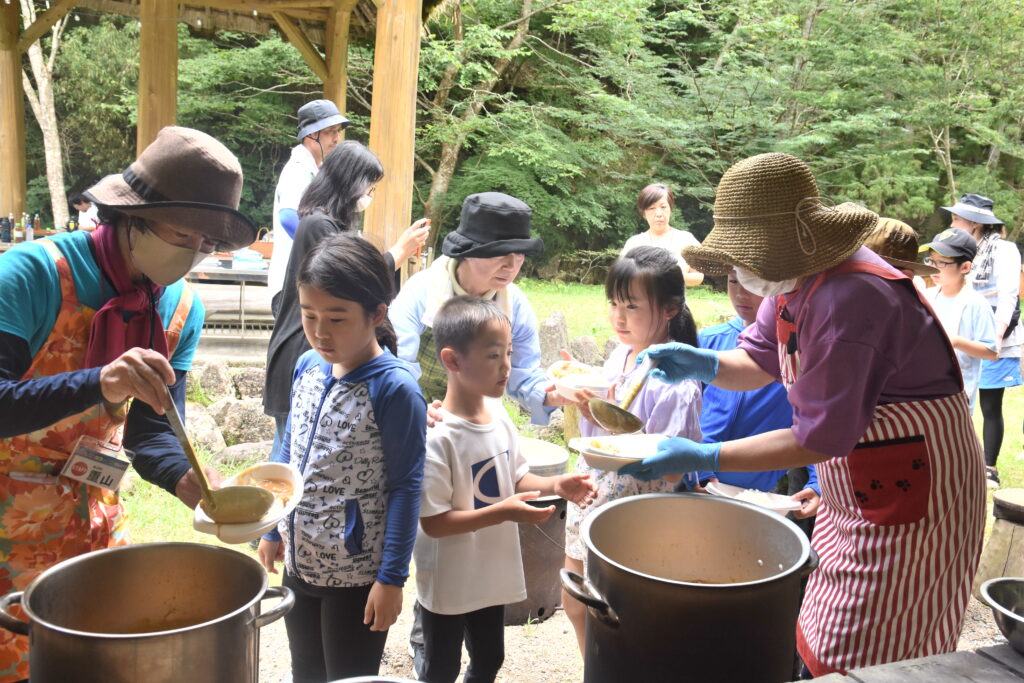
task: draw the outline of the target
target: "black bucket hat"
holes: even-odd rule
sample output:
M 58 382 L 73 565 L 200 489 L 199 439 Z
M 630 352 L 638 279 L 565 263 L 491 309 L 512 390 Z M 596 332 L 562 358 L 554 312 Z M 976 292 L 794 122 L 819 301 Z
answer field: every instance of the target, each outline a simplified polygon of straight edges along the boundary
M 952 206 L 939 207 L 945 212 L 954 214 L 974 223 L 990 225 L 1002 225 L 1003 221 L 996 217 L 993 210 L 994 204 L 993 199 L 978 194 L 966 193 Z
M 485 192 L 468 196 L 462 206 L 460 223 L 456 231 L 450 233 L 445 237 L 442 247 L 443 254 L 451 258 L 487 258 L 498 257 L 513 253 L 519 253 L 529 256 L 537 255 L 543 252 L 544 246 L 541 238 L 530 238 L 532 210 L 526 203 L 507 194 L 496 192 Z

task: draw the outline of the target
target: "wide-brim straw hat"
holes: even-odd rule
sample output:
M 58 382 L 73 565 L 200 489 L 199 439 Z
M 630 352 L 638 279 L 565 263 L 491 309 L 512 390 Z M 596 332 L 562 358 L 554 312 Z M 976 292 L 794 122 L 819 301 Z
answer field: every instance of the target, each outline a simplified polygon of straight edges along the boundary
M 917 233 L 911 226 L 894 218 L 880 217 L 874 229 L 870 232 L 865 240 L 864 245 L 873 251 L 885 261 L 897 269 L 908 269 L 916 276 L 925 276 L 937 274 L 938 269 L 916 261 L 920 247 Z M 838 208 L 845 206 L 841 204 Z
M 809 167 L 799 159 L 782 153 L 770 153 L 754 156 L 739 162 L 726 171 L 717 188 L 714 209 L 714 227 L 700 246 L 688 247 L 683 250 L 683 256 L 689 265 L 702 272 L 715 275 L 725 274 L 733 267 L 744 268 L 767 280 L 776 282 L 821 272 L 844 261 L 861 246 L 867 234 L 875 225 L 879 216 L 864 208 L 848 209 L 824 205 Z
M 192 229 L 232 250 L 251 244 L 257 237 L 257 228 L 249 218 L 237 210 L 243 185 L 243 175 L 239 161 L 225 146 L 207 134 L 197 130 L 180 127 L 165 127 L 129 167 L 121 173 L 106 176 L 85 193 L 90 200 L 124 214 Z

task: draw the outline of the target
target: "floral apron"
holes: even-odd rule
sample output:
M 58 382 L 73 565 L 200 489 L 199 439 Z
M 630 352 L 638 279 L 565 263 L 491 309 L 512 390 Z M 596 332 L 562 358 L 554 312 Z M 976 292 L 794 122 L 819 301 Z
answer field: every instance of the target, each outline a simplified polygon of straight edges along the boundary
M 79 437 L 86 435 L 121 445 L 123 423 L 110 415 L 103 403 L 34 432 L 0 440 L 0 594 L 25 589 L 39 573 L 65 559 L 94 550 L 128 544 L 125 512 L 117 493 L 57 477 Z M 82 369 L 94 311 L 78 301 L 70 265 L 55 243 L 46 239 L 37 241 L 54 260 L 59 276 L 62 301 L 55 325 L 21 380 L 44 377 Z M 0 683 L 28 678 L 28 638 L 0 629 Z M 192 304 L 192 289 L 186 285 L 166 333 L 169 353 L 173 353 Z
M 797 627 L 798 651 L 811 672 L 816 676 L 955 650 L 981 548 L 985 516 L 985 488 L 982 455 L 967 408 L 967 397 L 963 393 L 931 400 L 878 405 L 866 432 L 849 456 L 830 459 L 817 465 L 823 500 L 813 535 L 813 545 L 820 557 L 819 568 L 810 576 Z M 798 380 L 800 371 L 796 332 L 800 320 L 788 320 L 785 297 L 778 297 L 776 315 L 781 377 L 787 389 Z M 928 310 L 932 309 L 907 277 L 874 264 L 850 260 L 820 275 L 813 283 L 801 310 L 805 310 L 811 295 L 826 278 L 843 273 L 868 273 L 890 280 L 905 280 Z M 950 364 L 959 365 L 947 340 Z

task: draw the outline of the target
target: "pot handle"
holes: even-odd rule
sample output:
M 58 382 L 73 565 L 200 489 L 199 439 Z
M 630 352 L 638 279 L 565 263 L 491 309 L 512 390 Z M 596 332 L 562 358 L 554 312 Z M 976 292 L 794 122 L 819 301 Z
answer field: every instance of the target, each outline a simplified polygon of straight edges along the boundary
M 801 577 L 805 577 L 818 568 L 819 562 L 819 557 L 815 550 L 813 548 L 809 548 L 809 553 L 807 561 L 803 568 L 800 571 Z
M 610 606 L 581 575 L 568 569 L 562 568 L 559 573 L 563 589 L 572 597 L 595 611 L 596 617 L 603 623 L 613 628 L 619 627 L 620 623 L 619 617 Z
M 0 627 L 19 635 L 29 636 L 29 623 L 16 618 L 9 613 L 8 609 L 10 605 L 22 603 L 23 591 L 18 591 L 7 594 L 0 599 Z
M 261 599 L 266 599 L 274 597 L 281 597 L 281 602 L 267 612 L 259 615 L 255 618 L 254 622 L 255 628 L 261 628 L 272 623 L 287 614 L 294 607 L 295 597 L 293 591 L 287 587 L 281 586 L 274 586 L 268 588 Z

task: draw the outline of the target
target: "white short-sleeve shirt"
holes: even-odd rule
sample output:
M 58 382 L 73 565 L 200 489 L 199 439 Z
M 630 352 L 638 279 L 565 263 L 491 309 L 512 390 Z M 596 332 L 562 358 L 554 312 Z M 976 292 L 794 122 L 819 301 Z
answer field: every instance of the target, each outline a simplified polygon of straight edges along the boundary
M 699 246 L 700 242 L 689 232 L 670 227 L 666 232 L 660 235 L 655 235 L 649 230 L 631 237 L 626 242 L 620 254 L 625 255 L 634 248 L 642 246 L 651 246 L 664 248 L 672 253 L 677 259 L 685 274 L 689 268 L 681 254 L 683 248 L 690 246 Z

